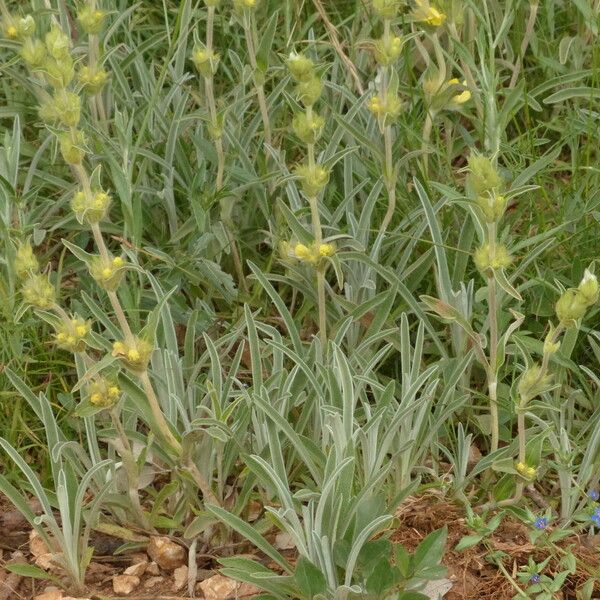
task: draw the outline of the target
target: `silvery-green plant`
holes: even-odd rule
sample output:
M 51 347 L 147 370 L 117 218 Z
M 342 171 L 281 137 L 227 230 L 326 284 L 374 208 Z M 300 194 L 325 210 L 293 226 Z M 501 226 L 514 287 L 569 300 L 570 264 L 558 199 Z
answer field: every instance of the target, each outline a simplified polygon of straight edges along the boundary
M 24 459 L 4 438 L 0 438 L 0 445 L 24 475 L 24 489 L 20 491 L 0 474 L 0 489 L 19 510 L 44 542 L 52 555 L 51 560 L 66 576 L 69 588 L 76 592 L 82 592 L 85 588 L 85 574 L 93 554 L 93 548 L 90 544 L 90 533 L 97 523 L 107 494 L 113 487 L 113 482 L 105 477 L 111 470 L 112 461 L 107 459 L 94 464 L 85 451 L 77 442 L 67 440 L 58 425 L 47 397 L 43 393 L 36 397 L 16 374 L 9 371 L 8 376 L 27 401 L 38 418 L 42 421 L 46 433 L 54 490 L 47 490 L 41 485 L 37 475 Z M 50 579 L 54 578 L 41 568 L 26 566 L 23 575 Z M 41 514 L 37 516 L 27 499 L 29 494 L 40 504 Z

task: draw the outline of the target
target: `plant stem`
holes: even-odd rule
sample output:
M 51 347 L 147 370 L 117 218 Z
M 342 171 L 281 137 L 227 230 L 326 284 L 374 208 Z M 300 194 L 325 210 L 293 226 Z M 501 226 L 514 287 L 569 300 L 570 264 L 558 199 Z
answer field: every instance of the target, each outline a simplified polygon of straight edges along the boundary
M 211 70 L 210 76 L 204 76 L 205 92 L 211 123 L 211 135 L 213 139 L 217 156 L 217 172 L 215 186 L 217 196 L 223 187 L 225 167 L 225 158 L 222 129 L 219 123 L 214 90 L 214 77 Z M 243 270 L 243 266 L 235 236 L 231 230 L 231 223 L 229 218 L 225 218 L 224 223 L 225 229 L 227 236 L 237 278 L 240 285 L 244 292 L 248 292 L 247 284 L 245 278 Z M 208 7 L 206 29 L 206 46 L 208 55 L 212 57 L 214 32 L 215 6 Z M 220 199 L 221 209 L 223 213 L 223 201 Z
M 182 447 L 180 442 L 173 435 L 163 413 L 153 386 L 147 371 L 144 371 L 140 376 L 140 380 L 148 401 L 151 411 L 160 433 L 170 445 L 177 455 L 181 457 L 182 451 Z
M 120 453 L 128 480 L 128 494 L 140 525 L 146 530 L 151 529 L 142 508 L 138 492 L 139 486 L 139 476 L 138 467 L 128 438 L 125 431 L 119 415 L 115 408 L 110 410 L 110 417 L 123 447 Z
M 498 369 L 497 362 L 498 332 L 497 299 L 497 284 L 493 275 L 488 278 L 488 302 L 490 337 L 490 341 L 488 375 L 488 387 L 490 403 L 491 448 L 491 452 L 497 451 L 499 444 L 499 422 L 497 398 Z

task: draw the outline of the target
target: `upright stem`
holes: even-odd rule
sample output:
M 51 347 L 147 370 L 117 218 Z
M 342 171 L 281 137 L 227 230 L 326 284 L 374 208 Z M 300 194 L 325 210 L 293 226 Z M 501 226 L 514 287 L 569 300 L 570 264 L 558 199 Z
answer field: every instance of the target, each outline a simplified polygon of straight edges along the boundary
M 499 422 L 497 396 L 498 372 L 497 358 L 498 340 L 498 308 L 497 297 L 498 293 L 496 280 L 494 276 L 490 275 L 487 282 L 488 300 L 488 316 L 490 335 L 489 361 L 487 379 L 488 377 L 488 389 L 490 405 L 491 447 L 491 452 L 497 451 L 499 445 Z M 492 223 L 488 225 L 488 241 L 490 249 L 490 254 L 493 254 L 493 249 L 496 243 L 496 224 Z
M 225 158 L 222 129 L 219 123 L 214 90 L 214 78 L 211 70 L 210 76 L 204 76 L 205 92 L 210 118 L 212 131 L 211 131 L 217 155 L 217 172 L 215 186 L 215 190 L 217 194 L 221 191 L 224 182 L 225 162 Z M 236 239 L 231 229 L 231 224 L 228 219 L 224 223 L 232 258 L 238 281 L 243 290 L 247 292 L 247 286 L 243 270 L 243 266 Z M 206 30 L 206 46 L 209 56 L 212 56 L 213 49 L 215 6 L 208 7 Z
M 139 485 L 139 480 L 138 467 L 130 443 L 119 416 L 115 408 L 110 410 L 110 416 L 121 443 L 122 449 L 119 453 L 122 459 L 128 480 L 128 494 L 140 525 L 145 529 L 150 529 L 148 522 L 144 514 L 141 504 L 138 491 Z
M 182 453 L 182 447 L 179 441 L 173 435 L 165 418 L 147 371 L 144 371 L 140 376 L 140 380 L 148 401 L 152 414 L 161 434 L 179 457 Z

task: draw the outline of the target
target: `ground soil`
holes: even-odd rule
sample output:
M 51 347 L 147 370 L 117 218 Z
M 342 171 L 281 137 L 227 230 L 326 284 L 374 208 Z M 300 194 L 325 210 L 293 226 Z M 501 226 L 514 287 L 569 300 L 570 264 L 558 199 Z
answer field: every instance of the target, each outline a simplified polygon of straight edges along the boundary
M 515 591 L 508 580 L 498 568 L 487 559 L 491 550 L 505 553 L 504 565 L 508 573 L 514 576 L 520 567 L 526 564 L 531 555 L 539 562 L 545 558 L 542 552 L 530 543 L 527 526 L 511 518 L 505 518 L 499 528 L 488 538 L 487 546 L 480 544 L 460 553 L 453 550 L 460 539 L 469 533 L 464 520 L 464 512 L 460 507 L 435 494 L 431 494 L 410 498 L 404 502 L 397 514 L 399 524 L 391 539 L 412 551 L 429 532 L 444 526 L 448 526 L 448 549 L 444 560 L 452 587 L 443 600 L 486 599 L 508 600 L 514 597 Z M 23 552 L 24 560 L 32 560 L 29 550 L 29 527 L 8 502 L 0 496 L 0 600 L 28 600 L 45 590 L 49 583 L 22 578 L 12 590 L 7 589 L 6 584 L 15 582 L 2 567 L 15 551 Z M 115 557 L 108 554 L 95 555 L 90 573 L 88 597 L 100 600 L 115 597 L 112 587 L 112 577 L 121 573 L 132 564 L 132 557 L 126 555 Z M 144 575 L 138 589 L 127 597 L 136 599 L 171 600 L 189 598 L 184 594 L 173 594 L 173 579 L 171 574 L 163 572 L 164 580 L 149 587 L 143 587 L 153 575 Z M 561 541 L 563 547 L 568 547 L 582 562 L 597 570 L 600 563 L 600 546 L 574 536 Z M 590 576 L 583 571 L 568 579 L 558 599 L 573 600 L 577 598 L 576 591 Z M 199 580 L 215 575 L 210 557 L 200 557 Z M 600 585 L 592 597 L 600 598 Z M 556 566 L 551 562 L 548 567 L 549 575 Z M 252 550 L 246 547 L 243 552 Z

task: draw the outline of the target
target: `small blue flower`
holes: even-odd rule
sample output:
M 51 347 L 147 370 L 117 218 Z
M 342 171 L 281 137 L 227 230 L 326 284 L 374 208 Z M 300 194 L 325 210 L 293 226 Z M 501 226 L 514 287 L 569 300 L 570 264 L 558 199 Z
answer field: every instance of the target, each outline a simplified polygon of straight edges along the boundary
M 535 574 L 531 576 L 530 581 L 531 583 L 536 584 L 540 583 L 541 579 L 540 575 L 539 574 Z
M 544 530 L 548 525 L 548 519 L 544 517 L 539 517 L 535 520 L 534 525 L 534 527 L 539 530 Z
M 594 489 L 590 489 L 587 494 L 587 495 L 590 499 L 594 501 L 598 501 L 600 498 L 600 493 L 598 490 Z

